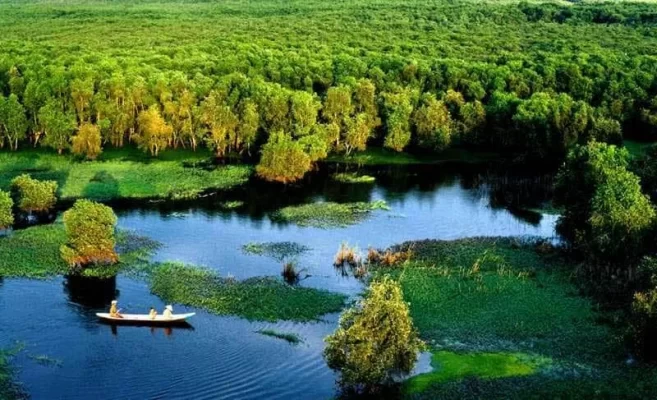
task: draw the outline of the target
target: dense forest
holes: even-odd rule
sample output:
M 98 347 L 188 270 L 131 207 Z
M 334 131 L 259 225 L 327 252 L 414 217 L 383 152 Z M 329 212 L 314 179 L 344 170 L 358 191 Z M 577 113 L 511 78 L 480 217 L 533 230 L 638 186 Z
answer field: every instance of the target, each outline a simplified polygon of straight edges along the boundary
M 42 146 L 95 158 L 103 147 L 135 144 L 155 157 L 162 149 L 208 147 L 219 157 L 259 159 L 258 173 L 265 178 L 284 182 L 297 179 L 331 151 L 349 154 L 375 144 L 398 151 L 439 152 L 451 146 L 478 147 L 535 156 L 563 156 L 571 145 L 592 139 L 617 144 L 624 136 L 649 138 L 657 133 L 657 6 L 649 3 L 526 3 L 447 1 L 261 1 L 191 2 L 180 8 L 180 2 L 123 1 L 105 2 L 91 0 L 64 2 L 0 2 L 1 45 L 0 66 L 0 146 L 14 150 L 29 146 Z

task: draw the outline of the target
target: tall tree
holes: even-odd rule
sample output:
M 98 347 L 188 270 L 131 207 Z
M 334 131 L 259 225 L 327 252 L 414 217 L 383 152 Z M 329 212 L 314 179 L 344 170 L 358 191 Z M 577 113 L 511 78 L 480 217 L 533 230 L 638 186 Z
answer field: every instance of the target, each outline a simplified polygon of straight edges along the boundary
M 24 108 L 19 101 L 17 96 L 15 94 L 11 94 L 8 98 L 0 98 L 0 123 L 2 127 L 2 131 L 5 138 L 9 144 L 10 149 L 17 150 L 19 141 L 25 139 L 28 127 L 28 123 Z
M 39 123 L 39 128 L 44 134 L 43 144 L 57 150 L 60 155 L 64 149 L 69 148 L 69 142 L 76 126 L 75 115 L 62 111 L 62 106 L 57 100 L 51 99 L 39 111 L 38 119 Z
M 145 151 L 149 151 L 152 156 L 158 156 L 159 152 L 167 148 L 172 132 L 172 128 L 162 117 L 157 107 L 152 106 L 148 109 L 139 113 L 138 120 L 139 132 L 136 138 L 136 142 L 141 149 Z
M 96 125 L 89 123 L 83 123 L 79 128 L 77 134 L 72 139 L 72 152 L 75 154 L 84 156 L 90 160 L 95 160 L 102 152 L 100 128 Z

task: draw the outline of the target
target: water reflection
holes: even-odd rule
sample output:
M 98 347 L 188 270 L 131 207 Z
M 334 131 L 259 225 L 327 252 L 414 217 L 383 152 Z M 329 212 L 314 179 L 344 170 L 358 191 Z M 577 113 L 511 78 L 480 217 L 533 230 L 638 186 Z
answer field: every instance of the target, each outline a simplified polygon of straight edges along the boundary
M 131 334 L 128 332 L 132 329 L 148 329 L 153 337 L 160 336 L 171 337 L 176 330 L 182 330 L 193 331 L 194 327 L 186 322 L 179 323 L 173 326 L 148 326 L 147 324 L 129 323 L 114 323 L 107 321 L 99 321 L 100 323 L 109 327 L 112 335 L 114 336 L 118 336 L 120 330 L 126 334 Z

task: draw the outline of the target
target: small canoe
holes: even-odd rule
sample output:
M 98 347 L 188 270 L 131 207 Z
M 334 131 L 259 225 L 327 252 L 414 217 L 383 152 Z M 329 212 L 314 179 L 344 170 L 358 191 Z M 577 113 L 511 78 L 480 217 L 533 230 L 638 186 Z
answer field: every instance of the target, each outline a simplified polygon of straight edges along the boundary
M 152 320 L 148 314 L 122 314 L 122 318 L 113 317 L 108 313 L 95 313 L 102 320 L 120 323 L 154 324 L 174 324 L 183 322 L 187 319 L 195 315 L 195 313 L 175 314 L 170 318 L 166 318 L 162 315 L 158 315 Z

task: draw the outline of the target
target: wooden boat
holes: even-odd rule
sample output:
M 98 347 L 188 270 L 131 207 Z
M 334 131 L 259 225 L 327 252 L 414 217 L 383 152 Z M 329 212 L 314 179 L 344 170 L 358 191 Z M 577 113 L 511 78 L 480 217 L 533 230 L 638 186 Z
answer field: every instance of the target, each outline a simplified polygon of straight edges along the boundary
M 114 323 L 139 324 L 154 324 L 158 325 L 167 324 L 177 324 L 184 323 L 189 318 L 195 315 L 195 313 L 175 314 L 170 318 L 166 318 L 162 315 L 158 315 L 152 320 L 148 314 L 121 314 L 122 318 L 113 317 L 108 313 L 95 313 L 102 320 Z

